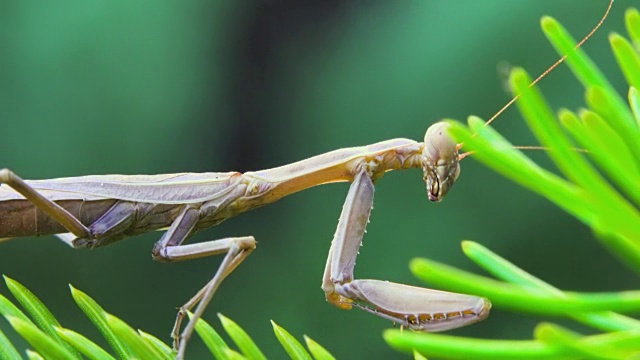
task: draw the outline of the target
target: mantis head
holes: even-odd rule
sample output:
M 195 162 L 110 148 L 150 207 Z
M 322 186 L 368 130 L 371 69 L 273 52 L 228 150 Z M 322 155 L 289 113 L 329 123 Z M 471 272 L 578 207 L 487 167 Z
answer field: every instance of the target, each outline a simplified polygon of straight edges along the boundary
M 439 122 L 430 126 L 425 134 L 424 145 L 421 158 L 424 177 L 426 184 L 429 201 L 440 202 L 443 198 L 453 185 L 460 173 L 458 146 L 454 139 L 448 133 L 449 124 L 445 122 Z

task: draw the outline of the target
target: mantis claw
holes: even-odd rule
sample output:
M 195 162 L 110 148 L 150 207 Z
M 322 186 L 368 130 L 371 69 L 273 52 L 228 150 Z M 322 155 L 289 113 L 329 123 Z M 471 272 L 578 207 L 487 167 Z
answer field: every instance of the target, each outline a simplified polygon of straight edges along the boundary
M 342 309 L 358 308 L 392 321 L 410 329 L 420 331 L 443 331 L 463 326 L 480 321 L 488 316 L 492 304 L 484 298 L 417 287 L 385 281 L 368 279 L 362 280 L 354 280 L 355 262 L 369 218 L 374 196 L 374 185 L 366 171 L 362 171 L 355 176 L 350 187 L 329 253 L 322 287 L 328 302 Z
M 355 280 L 336 289 L 344 297 L 354 300 L 351 305 L 392 321 L 412 330 L 433 332 L 444 331 L 468 325 L 485 319 L 489 314 L 491 304 L 487 299 L 479 297 L 411 286 L 385 281 L 367 279 L 363 280 Z

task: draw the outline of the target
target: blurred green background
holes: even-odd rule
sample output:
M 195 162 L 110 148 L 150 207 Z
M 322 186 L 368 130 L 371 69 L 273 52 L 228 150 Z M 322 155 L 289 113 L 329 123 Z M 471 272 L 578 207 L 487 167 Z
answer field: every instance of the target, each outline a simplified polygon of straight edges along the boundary
M 0 164 L 29 179 L 113 173 L 126 174 L 251 170 L 278 166 L 341 147 L 363 145 L 398 136 L 421 140 L 428 125 L 445 117 L 463 120 L 470 114 L 488 118 L 508 101 L 504 70 L 515 64 L 537 75 L 558 59 L 539 29 L 539 18 L 546 13 L 559 19 L 575 37 L 585 36 L 600 18 L 608 1 L 416 1 L 392 2 L 292 1 L 68 1 L 52 3 L 9 1 L 0 2 Z M 355 275 L 420 285 L 409 273 L 407 262 L 417 255 L 476 271 L 460 250 L 459 241 L 472 238 L 553 284 L 569 290 L 600 291 L 639 287 L 638 281 L 597 245 L 588 229 L 547 201 L 513 185 L 470 159 L 464 161 L 461 179 L 443 203 L 429 204 L 419 170 L 389 173 L 377 185 L 376 202 Z M 380 335 L 391 323 L 360 311 L 341 311 L 327 304 L 320 287 L 326 257 L 348 186 L 336 183 L 302 192 L 198 234 L 191 241 L 252 234 L 259 241 L 258 250 L 224 282 L 204 317 L 217 325 L 216 311 L 224 313 L 242 325 L 273 359 L 285 356 L 271 331 L 270 318 L 299 338 L 306 333 L 340 358 L 402 358 L 385 345 Z M 177 307 L 186 301 L 213 275 L 222 256 L 175 264 L 155 263 L 149 253 L 160 233 L 150 233 L 93 251 L 72 250 L 53 237 L 19 239 L 0 244 L 0 272 L 20 281 L 43 299 L 65 326 L 98 339 L 98 333 L 72 302 L 67 283 L 87 292 L 113 314 L 167 341 Z M 609 31 L 624 32 L 622 12 L 636 1 L 618 0 L 603 28 L 584 47 L 622 93 L 628 91 L 607 45 Z M 494 310 L 487 321 L 451 333 L 488 338 L 528 339 L 537 318 Z M 583 89 L 563 66 L 542 81 L 542 89 L 553 106 L 576 108 L 583 104 Z M 494 123 L 514 144 L 536 144 L 514 108 Z M 206 352 L 199 338 L 189 348 L 190 359 Z M 0 326 L 17 344 L 25 345 L 2 319 Z M 545 153 L 529 154 L 547 165 Z

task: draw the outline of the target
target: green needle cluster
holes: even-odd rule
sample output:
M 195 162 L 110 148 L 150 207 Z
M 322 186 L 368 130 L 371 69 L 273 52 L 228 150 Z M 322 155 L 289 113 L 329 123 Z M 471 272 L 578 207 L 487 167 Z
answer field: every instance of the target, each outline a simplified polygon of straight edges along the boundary
M 529 86 L 532 80 L 523 69 L 513 69 L 509 82 L 516 93 L 521 95 L 517 105 L 535 136 L 546 149 L 562 175 L 558 175 L 541 167 L 510 144 L 507 140 L 477 117 L 470 117 L 467 125 L 452 121 L 451 133 L 477 160 L 517 183 L 545 197 L 591 228 L 604 247 L 636 274 L 640 274 L 640 95 L 640 14 L 635 8 L 626 12 L 626 23 L 630 40 L 614 33 L 609 38 L 614 55 L 629 85 L 628 100 L 621 97 L 582 49 L 575 50 L 576 42 L 558 22 L 548 16 L 542 19 L 543 31 L 559 53 L 568 55 L 566 63 L 585 88 L 587 108 L 574 112 L 563 108 L 556 114 L 549 106 L 538 89 Z M 562 291 L 528 273 L 486 248 L 472 241 L 463 241 L 462 246 L 465 255 L 497 279 L 472 274 L 428 259 L 414 259 L 410 266 L 415 275 L 428 283 L 447 290 L 487 297 L 492 301 L 494 308 L 531 314 L 565 317 L 593 328 L 600 334 L 584 336 L 553 324 L 541 323 L 533 331 L 534 339 L 521 341 L 468 338 L 437 334 L 421 334 L 389 329 L 383 336 L 392 347 L 408 353 L 416 351 L 425 356 L 455 359 L 640 359 L 640 320 L 620 313 L 640 313 L 640 291 L 585 293 Z
M 140 330 L 135 330 L 122 320 L 108 313 L 88 295 L 70 286 L 72 296 L 78 306 L 95 326 L 109 345 L 110 351 L 104 349 L 83 335 L 63 327 L 41 301 L 28 289 L 16 281 L 5 276 L 5 283 L 17 301 L 25 310 L 25 313 L 5 297 L 0 294 L 0 315 L 4 316 L 16 332 L 26 340 L 34 350 L 27 350 L 27 357 L 32 360 L 41 359 L 73 360 L 80 359 L 103 360 L 128 359 L 155 360 L 169 360 L 175 358 L 175 353 L 170 346 L 152 335 Z M 232 349 L 212 326 L 200 318 L 196 325 L 196 330 L 215 359 L 225 360 L 246 359 L 266 359 L 262 352 L 247 333 L 237 324 L 225 316 L 218 314 L 223 329 L 238 349 Z M 333 356 L 315 341 L 305 335 L 306 348 L 284 329 L 272 321 L 274 333 L 287 354 L 293 359 L 333 360 Z M 0 360 L 17 360 L 24 359 L 4 334 L 0 330 Z

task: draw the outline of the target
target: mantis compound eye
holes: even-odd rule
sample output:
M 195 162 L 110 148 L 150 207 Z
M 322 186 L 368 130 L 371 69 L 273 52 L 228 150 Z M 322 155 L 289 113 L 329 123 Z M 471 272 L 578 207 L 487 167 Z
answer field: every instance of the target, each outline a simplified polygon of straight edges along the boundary
M 459 175 L 460 171 L 458 151 L 457 145 L 453 138 L 448 134 L 449 124 L 445 122 L 439 122 L 430 126 L 425 135 L 422 156 L 422 165 L 424 177 L 426 184 L 428 197 L 430 201 L 440 202 L 453 185 Z

